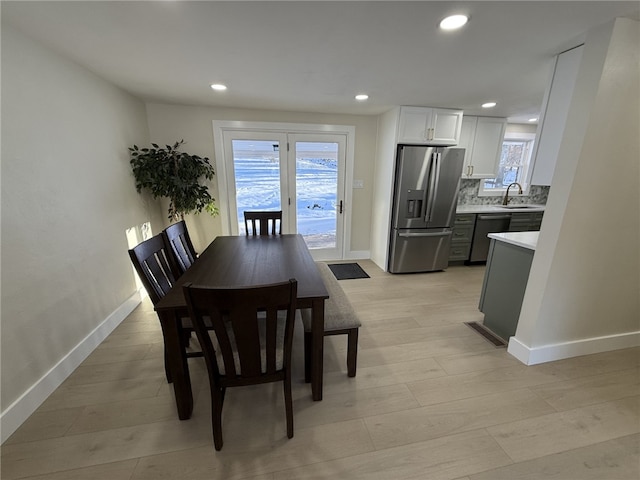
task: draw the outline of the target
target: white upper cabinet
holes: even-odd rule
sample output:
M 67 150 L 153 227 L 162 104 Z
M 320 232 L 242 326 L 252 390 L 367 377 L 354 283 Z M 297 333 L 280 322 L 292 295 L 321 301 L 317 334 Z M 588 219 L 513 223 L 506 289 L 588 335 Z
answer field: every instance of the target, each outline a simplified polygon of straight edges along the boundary
M 444 109 L 423 107 L 400 107 L 400 113 L 398 143 L 441 145 L 457 145 L 459 140 L 462 124 L 463 112 L 459 110 Z
M 531 180 L 531 185 L 550 185 L 553 177 L 570 105 L 582 55 L 583 47 L 579 46 L 557 56 L 551 80 L 548 86 L 543 103 L 539 124 L 536 136 L 537 140 L 532 156 L 534 160 L 533 174 Z
M 461 128 L 461 132 L 459 142 L 457 146 L 465 149 L 465 159 L 462 174 L 463 178 L 467 177 L 470 171 L 469 167 L 473 150 L 473 145 L 475 137 L 477 122 L 477 116 L 472 116 L 464 115 Z
M 465 148 L 465 161 L 462 173 L 462 178 L 495 178 L 497 174 L 507 122 L 506 118 L 463 116 L 459 147 Z

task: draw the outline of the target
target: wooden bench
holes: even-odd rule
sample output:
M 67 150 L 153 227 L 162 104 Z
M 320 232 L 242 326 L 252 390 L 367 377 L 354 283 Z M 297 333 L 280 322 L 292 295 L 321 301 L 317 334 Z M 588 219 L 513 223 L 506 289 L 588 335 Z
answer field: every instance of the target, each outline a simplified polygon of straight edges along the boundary
M 358 333 L 361 322 L 338 281 L 328 266 L 324 263 L 316 262 L 326 288 L 330 297 L 325 301 L 324 320 L 324 335 L 348 335 L 347 364 L 348 377 L 354 377 L 356 373 Z M 305 381 L 310 382 L 311 362 L 311 309 L 301 309 L 301 315 L 304 327 L 305 373 Z

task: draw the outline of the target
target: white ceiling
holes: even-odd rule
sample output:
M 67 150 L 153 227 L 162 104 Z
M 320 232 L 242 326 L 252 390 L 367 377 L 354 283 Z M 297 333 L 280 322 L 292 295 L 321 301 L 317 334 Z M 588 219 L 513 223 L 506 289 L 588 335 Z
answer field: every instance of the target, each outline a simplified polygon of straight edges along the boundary
M 579 43 L 588 29 L 617 17 L 640 19 L 640 2 L 586 1 L 435 2 L 367 1 L 256 1 L 142 1 L 2 2 L 2 22 L 11 24 L 142 99 L 153 102 L 279 110 L 355 114 L 379 114 L 396 105 L 417 105 L 463 108 L 466 113 L 509 117 L 517 122 L 538 114 L 554 55 Z M 445 15 L 462 12 L 472 17 L 466 27 L 455 33 L 438 31 L 437 24 Z M 216 81 L 229 85 L 224 93 L 213 92 L 208 86 Z M 493 100 L 499 105 L 490 111 L 480 109 L 479 104 Z M 367 102 L 355 102 L 354 95 L 363 91 L 371 96 Z

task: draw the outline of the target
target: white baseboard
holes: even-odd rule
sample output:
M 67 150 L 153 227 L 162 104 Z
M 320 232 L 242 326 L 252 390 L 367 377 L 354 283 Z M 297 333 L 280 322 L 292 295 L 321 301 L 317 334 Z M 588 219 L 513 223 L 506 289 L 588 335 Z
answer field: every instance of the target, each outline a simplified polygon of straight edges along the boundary
M 113 312 L 62 359 L 20 397 L 1 413 L 0 418 L 1 443 L 5 442 L 18 428 L 48 397 L 87 357 L 141 302 L 141 294 L 137 291 Z
M 532 365 L 579 356 L 604 352 L 640 346 L 640 331 L 621 334 L 584 339 L 556 344 L 546 345 L 538 347 L 529 347 L 517 339 L 515 336 L 510 338 L 507 352 L 526 365 Z

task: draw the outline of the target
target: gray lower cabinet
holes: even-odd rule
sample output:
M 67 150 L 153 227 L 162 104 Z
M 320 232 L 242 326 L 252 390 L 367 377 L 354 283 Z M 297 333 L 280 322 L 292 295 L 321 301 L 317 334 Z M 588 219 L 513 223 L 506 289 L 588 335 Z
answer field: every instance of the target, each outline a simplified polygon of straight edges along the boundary
M 476 214 L 456 214 L 452 235 L 449 259 L 450 262 L 461 261 L 467 261 L 469 258 L 476 218 Z
M 478 223 L 483 224 L 478 220 L 478 216 L 484 219 L 511 217 L 503 228 L 495 228 L 484 231 L 478 227 L 478 233 L 484 241 L 487 233 L 501 231 L 517 232 L 524 231 L 539 231 L 541 224 L 544 212 L 537 212 L 490 213 L 474 214 L 468 213 L 460 214 L 456 214 L 453 229 L 449 258 L 449 262 L 464 262 L 475 261 L 471 257 L 471 253 L 473 249 L 474 236 Z M 475 259 L 478 263 L 485 260 L 484 255 L 479 259 Z M 482 250 L 486 253 L 486 243 Z
M 479 309 L 485 316 L 483 325 L 505 341 L 515 334 L 525 291 L 534 254 L 534 250 L 529 249 L 492 239 L 491 241 L 483 285 L 480 298 Z

